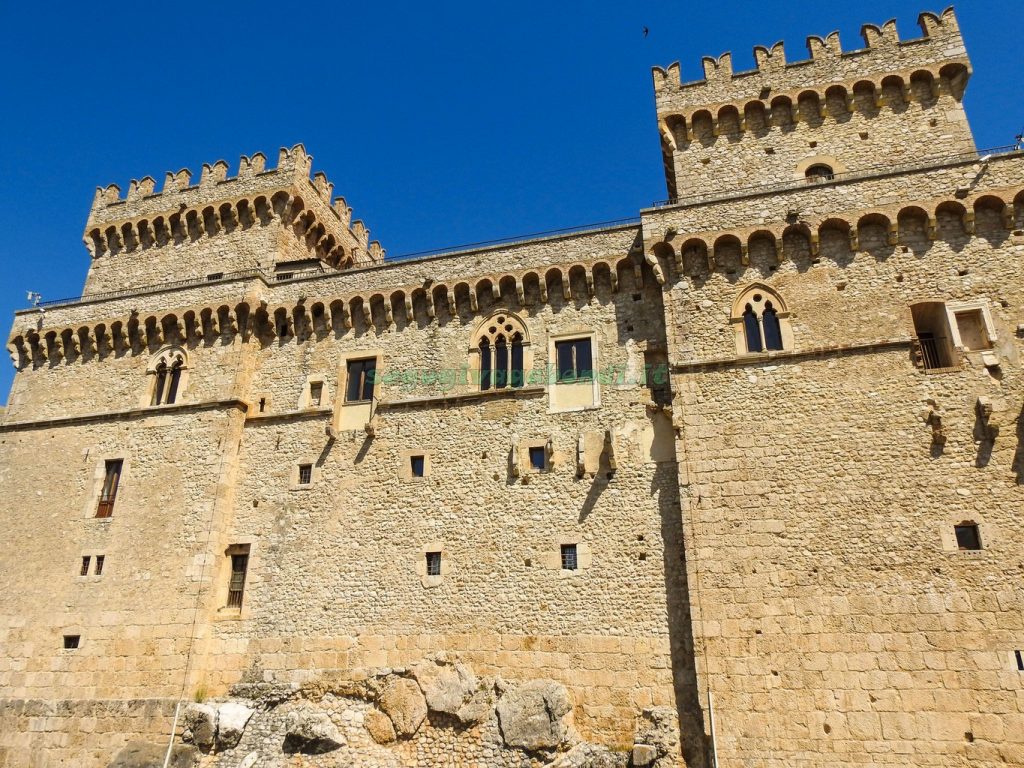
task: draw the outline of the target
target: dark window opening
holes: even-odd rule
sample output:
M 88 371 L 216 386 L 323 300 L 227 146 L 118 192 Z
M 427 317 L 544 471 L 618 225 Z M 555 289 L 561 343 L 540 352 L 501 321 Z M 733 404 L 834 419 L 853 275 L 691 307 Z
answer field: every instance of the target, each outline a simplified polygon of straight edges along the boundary
M 231 571 L 228 594 L 227 607 L 241 608 L 242 604 L 249 556 L 248 546 L 230 554 L 231 562 Z
M 105 555 L 97 555 L 96 558 L 94 574 L 97 576 L 101 576 L 102 575 L 105 562 Z
M 978 550 L 982 549 L 979 529 L 976 523 L 965 522 L 955 526 L 955 532 L 957 543 L 959 550 L 965 551 Z
M 345 398 L 346 402 L 361 402 L 372 401 L 373 395 L 377 358 L 367 358 L 369 359 L 352 360 L 348 361 L 347 366 L 348 381 Z
M 310 384 L 310 406 L 320 406 L 321 404 L 323 392 L 323 384 L 320 382 L 314 382 Z
M 564 570 L 578 570 L 577 544 L 561 544 L 561 568 Z
M 480 353 L 480 389 L 483 391 L 491 388 L 492 376 L 492 359 L 489 341 L 486 338 L 481 340 L 479 347 Z
M 426 552 L 426 571 L 428 576 L 441 576 L 441 552 Z
M 419 478 L 424 477 L 425 461 L 425 457 L 421 455 L 417 456 L 412 456 L 410 459 L 412 477 L 416 477 Z
M 835 174 L 832 168 L 825 164 L 815 164 L 808 168 L 805 175 L 808 181 L 812 183 L 835 179 Z
M 105 461 L 105 473 L 96 515 L 99 518 L 111 518 L 118 489 L 120 476 L 122 471 L 123 460 L 119 459 Z
M 259 402 L 259 412 L 262 413 L 265 411 L 266 403 L 266 398 L 261 398 Z
M 762 321 L 764 337 L 765 350 L 783 350 L 781 328 L 777 313 L 770 301 L 766 301 L 764 309 L 762 313 Z
M 591 381 L 593 376 L 593 368 L 591 340 L 588 338 L 562 341 L 555 342 L 557 365 L 557 382 L 561 382 Z
M 169 368 L 165 362 L 161 361 L 158 365 L 155 373 L 156 379 L 152 396 L 151 405 L 172 404 L 176 401 L 176 397 L 180 382 L 182 367 L 182 363 L 179 359 Z
M 480 387 L 481 391 L 511 387 L 517 388 L 523 386 L 525 379 L 523 367 L 523 336 L 516 332 L 507 338 L 503 333 L 496 336 L 493 347 L 488 338 L 482 338 L 479 344 L 480 364 Z M 497 322 L 503 322 L 505 318 L 499 318 Z M 507 329 L 515 326 L 507 325 Z
M 542 471 L 546 469 L 546 449 L 543 447 L 529 447 L 529 457 L 531 468 Z
M 298 470 L 298 480 L 299 484 L 307 485 L 311 483 L 312 471 L 312 464 L 300 464 Z
M 746 341 L 747 351 L 754 353 L 763 351 L 763 346 L 761 334 L 760 324 L 757 316 L 754 312 L 752 306 L 748 303 L 743 314 L 743 318 L 744 332 Z
M 82 556 L 82 562 L 81 567 L 80 576 L 87 576 L 90 568 L 91 556 Z
M 164 404 L 172 404 L 176 402 L 176 397 L 180 382 L 182 366 L 181 362 L 177 360 L 171 368 L 170 377 L 166 398 Z
M 291 279 L 295 276 L 293 272 L 280 272 L 275 274 L 275 281 L 282 281 Z
M 670 405 L 672 401 L 672 395 L 666 354 L 662 352 L 656 352 L 644 351 L 645 367 L 645 379 L 654 403 L 663 406 Z
M 151 405 L 158 405 L 162 402 L 163 394 L 167 380 L 167 368 L 166 363 L 162 362 L 157 366 L 156 373 L 156 378 Z
M 1024 671 L 1024 653 L 1020 650 L 1016 650 L 1015 655 L 1017 666 L 1018 671 Z
M 917 339 L 918 364 L 926 370 L 942 369 L 954 367 L 948 320 L 945 305 L 941 302 L 923 302 L 911 306 L 914 328 Z
M 219 280 L 223 278 L 224 274 L 223 272 L 217 272 L 215 273 L 211 273 L 207 275 L 207 281 L 214 281 Z
M 79 648 L 80 642 L 80 635 L 63 635 L 63 645 L 64 649 L 75 649 Z

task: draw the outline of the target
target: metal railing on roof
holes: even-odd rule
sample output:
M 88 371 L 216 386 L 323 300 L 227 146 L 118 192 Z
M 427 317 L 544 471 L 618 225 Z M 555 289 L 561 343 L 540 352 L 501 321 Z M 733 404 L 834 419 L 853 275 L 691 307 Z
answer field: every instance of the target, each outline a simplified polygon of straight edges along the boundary
M 890 175 L 937 167 L 962 163 L 975 162 L 983 158 L 1004 156 L 1024 153 L 1019 145 L 1007 145 L 999 147 L 978 150 L 974 152 L 951 155 L 939 155 L 900 165 L 880 165 L 857 171 L 833 174 L 831 178 L 817 177 L 808 179 L 803 178 L 765 184 L 737 187 L 718 193 L 682 196 L 654 202 L 651 208 L 660 208 L 700 204 L 741 197 L 851 181 L 883 175 Z

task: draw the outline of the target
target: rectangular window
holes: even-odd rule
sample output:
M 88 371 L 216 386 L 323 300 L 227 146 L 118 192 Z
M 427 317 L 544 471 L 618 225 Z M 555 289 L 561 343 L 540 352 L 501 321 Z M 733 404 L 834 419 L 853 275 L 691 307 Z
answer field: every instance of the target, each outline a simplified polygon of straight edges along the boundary
M 94 573 L 97 577 L 102 575 L 105 562 L 105 555 L 96 555 L 95 569 Z
M 373 394 L 377 358 L 353 360 L 347 361 L 347 374 L 348 378 L 345 398 L 345 402 L 364 402 L 372 400 Z
M 955 532 L 958 548 L 963 551 L 978 550 L 982 549 L 978 526 L 973 523 L 964 523 L 955 526 Z
M 591 341 L 589 338 L 554 342 L 555 346 L 557 362 L 557 382 L 561 382 L 590 381 L 593 377 L 593 365 Z
M 312 382 L 310 385 L 310 393 L 309 404 L 313 407 L 317 407 L 321 405 L 323 390 L 323 382 Z
M 424 477 L 425 461 L 425 457 L 421 455 L 419 456 L 414 456 L 410 457 L 411 469 L 411 473 L 412 477 L 420 478 Z
M 546 449 L 542 446 L 529 447 L 529 458 L 531 467 L 536 470 L 543 471 L 546 469 Z
M 80 576 L 87 576 L 89 572 L 91 560 L 91 556 L 83 556 L 81 565 Z
M 312 471 L 312 464 L 300 464 L 298 470 L 298 482 L 302 485 L 307 485 L 311 483 Z
M 428 576 L 441 576 L 441 552 L 426 552 L 426 567 Z
M 105 461 L 105 474 L 96 515 L 99 518 L 111 518 L 118 489 L 120 476 L 122 471 L 123 459 L 113 459 Z
M 215 281 L 219 280 L 223 278 L 224 274 L 223 272 L 217 272 L 215 273 L 211 273 L 207 275 L 207 281 Z
M 988 337 L 982 310 L 957 311 L 954 315 L 962 346 L 968 351 L 990 349 L 992 344 Z
M 231 571 L 228 594 L 227 607 L 241 608 L 242 604 L 250 549 L 246 546 L 230 553 L 231 563 Z
M 80 635 L 63 635 L 63 645 L 64 649 L 75 649 L 79 648 L 80 642 Z
M 561 568 L 564 570 L 577 570 L 578 566 L 577 551 L 577 544 L 561 544 Z

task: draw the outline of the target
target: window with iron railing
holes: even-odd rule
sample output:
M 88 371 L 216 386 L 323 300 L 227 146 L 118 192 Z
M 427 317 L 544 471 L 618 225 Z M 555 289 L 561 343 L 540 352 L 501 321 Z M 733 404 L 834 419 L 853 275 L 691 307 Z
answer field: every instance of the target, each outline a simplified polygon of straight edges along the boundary
M 248 547 L 244 547 L 230 553 L 231 563 L 231 571 L 229 583 L 227 602 L 228 608 L 241 608 L 243 600 L 249 557 Z
M 112 459 L 105 462 L 105 472 L 96 514 L 96 518 L 108 518 L 112 516 L 123 466 L 123 459 Z

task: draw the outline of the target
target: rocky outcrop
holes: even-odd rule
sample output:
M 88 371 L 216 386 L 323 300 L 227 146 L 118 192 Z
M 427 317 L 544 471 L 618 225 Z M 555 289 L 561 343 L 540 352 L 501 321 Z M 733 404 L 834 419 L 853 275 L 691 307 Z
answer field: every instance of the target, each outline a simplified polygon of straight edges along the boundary
M 254 710 L 242 704 L 235 702 L 227 702 L 217 705 L 218 722 L 217 726 L 216 743 L 218 751 L 234 748 L 240 740 L 249 721 L 254 713 Z
M 427 706 L 430 711 L 451 715 L 465 724 L 479 722 L 489 717 L 494 706 L 493 681 L 477 678 L 470 667 L 458 660 L 449 661 L 446 655 L 439 654 L 421 662 L 412 668 L 411 672 L 423 691 Z
M 144 742 L 134 741 L 124 747 L 109 764 L 108 768 L 163 768 L 168 746 Z M 172 752 L 168 768 L 192 768 L 195 764 L 197 756 L 197 751 L 194 746 L 180 745 L 175 745 Z
M 193 744 L 205 753 L 216 747 L 217 751 L 229 750 L 238 744 L 250 719 L 254 713 L 253 709 L 239 702 L 226 702 L 214 705 L 199 703 L 191 703 L 185 708 L 183 716 L 185 728 L 182 741 Z
M 563 685 L 555 681 L 542 679 L 528 682 L 506 692 L 497 702 L 497 712 L 502 736 L 507 745 L 532 751 L 556 748 L 570 740 L 573 734 L 571 714 L 573 703 L 569 693 Z
M 287 753 L 320 754 L 338 749 L 346 744 L 345 738 L 327 714 L 307 705 L 288 714 L 283 750 Z
M 629 755 L 625 753 L 615 752 L 604 746 L 587 743 L 579 743 L 547 765 L 546 768 L 626 768 L 629 763 Z
M 427 703 L 419 686 L 414 679 L 391 676 L 386 682 L 380 694 L 379 707 L 390 719 L 398 736 L 408 738 L 415 734 L 427 716 Z
M 632 757 L 633 765 L 639 768 L 666 768 L 676 765 L 680 754 L 678 715 L 673 707 L 663 706 L 645 709 L 636 724 Z
M 376 743 L 381 744 L 388 744 L 395 741 L 397 737 L 396 731 L 390 718 L 378 709 L 375 708 L 368 711 L 364 716 L 364 727 Z
M 218 714 L 215 707 L 201 703 L 191 703 L 186 706 L 183 715 L 185 730 L 183 737 L 185 741 L 192 743 L 200 749 L 206 751 L 211 750 L 216 741 Z

